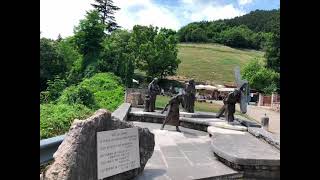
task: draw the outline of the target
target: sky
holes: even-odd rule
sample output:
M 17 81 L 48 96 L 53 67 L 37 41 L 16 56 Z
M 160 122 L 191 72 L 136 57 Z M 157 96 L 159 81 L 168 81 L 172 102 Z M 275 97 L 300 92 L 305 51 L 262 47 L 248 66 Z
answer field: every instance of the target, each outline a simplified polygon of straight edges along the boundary
M 276 9 L 280 8 L 280 0 L 113 0 L 115 5 L 122 8 L 114 14 L 118 24 L 124 29 L 131 30 L 133 26 L 137 24 L 142 25 L 150 25 L 169 28 L 177 30 L 191 22 L 205 20 L 209 21 L 221 19 L 227 19 L 246 14 L 256 9 L 267 10 Z M 40 0 L 40 25 L 41 37 L 56 39 L 60 33 L 63 38 L 65 37 L 73 35 L 74 26 L 78 25 L 79 21 L 85 17 L 86 11 L 93 9 L 91 5 L 95 0 Z

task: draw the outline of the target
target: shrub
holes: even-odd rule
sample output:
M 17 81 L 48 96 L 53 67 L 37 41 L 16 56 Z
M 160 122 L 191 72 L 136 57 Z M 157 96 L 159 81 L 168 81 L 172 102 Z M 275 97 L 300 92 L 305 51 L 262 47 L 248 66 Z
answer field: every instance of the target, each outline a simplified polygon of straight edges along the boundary
M 271 69 L 264 67 L 263 62 L 262 64 L 261 60 L 255 59 L 249 63 L 243 68 L 242 75 L 244 79 L 247 79 L 251 87 L 264 92 L 266 94 L 270 94 L 275 91 L 279 90 L 279 83 L 280 77 L 279 73 L 276 72 Z
M 77 119 L 82 119 L 87 117 L 92 114 L 93 111 L 85 106 L 80 104 L 75 104 L 71 105 L 65 104 L 53 104 L 49 103 L 51 104 L 41 104 L 40 107 L 40 138 L 43 139 L 59 135 L 61 135 L 68 131 L 70 126 L 74 119 L 79 118 Z
M 93 93 L 88 89 L 84 87 L 78 86 L 71 86 L 67 88 L 66 88 L 63 93 L 61 97 L 59 99 L 59 103 L 72 105 L 73 104 L 81 104 L 86 106 L 90 108 L 95 108 L 96 106 L 96 105 Z
M 47 97 L 49 102 L 51 101 L 55 101 L 61 94 L 61 93 L 66 86 L 66 81 L 62 79 L 61 80 L 59 76 L 56 76 L 54 80 L 52 81 L 53 80 L 48 80 L 48 83 L 47 81 L 48 86 L 46 90 L 47 92 Z
M 84 118 L 88 116 L 97 109 L 102 108 L 106 109 L 110 111 L 114 111 L 124 100 L 124 88 L 121 82 L 120 78 L 111 73 L 98 73 L 92 77 L 84 80 L 76 86 L 71 86 L 67 88 L 63 91 L 56 104 L 51 103 L 45 104 L 40 105 L 40 128 L 41 138 L 48 138 L 53 136 L 60 135 L 68 131 L 71 123 L 75 118 Z

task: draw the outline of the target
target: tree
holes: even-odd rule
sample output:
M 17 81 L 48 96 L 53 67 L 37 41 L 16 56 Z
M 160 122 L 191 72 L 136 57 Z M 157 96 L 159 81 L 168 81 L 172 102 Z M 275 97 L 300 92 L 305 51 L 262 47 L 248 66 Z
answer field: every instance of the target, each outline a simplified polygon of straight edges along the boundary
M 266 65 L 267 67 L 272 69 L 277 72 L 280 72 L 280 35 L 276 34 L 269 38 L 269 39 L 266 44 L 266 51 L 265 55 L 266 59 Z
M 114 5 L 113 4 L 113 0 L 95 0 L 96 4 L 91 4 L 100 14 L 102 21 L 102 23 L 106 25 L 106 30 L 111 33 L 113 31 L 119 28 L 121 26 L 118 26 L 115 20 L 114 13 L 114 11 L 116 11 L 120 9 L 120 8 Z
M 46 90 L 47 86 L 47 81 L 49 80 L 53 80 L 56 75 L 59 75 L 60 77 L 64 77 L 66 70 L 66 65 L 64 61 L 63 56 L 59 53 L 57 45 L 57 42 L 53 40 L 45 38 L 41 38 L 40 41 L 40 91 Z
M 81 68 L 82 68 L 83 57 L 77 49 L 76 45 L 74 43 L 74 36 L 73 38 L 72 36 L 62 40 L 58 43 L 58 51 L 59 53 L 63 58 L 66 65 L 66 81 L 68 85 L 77 83 L 81 80 L 82 76 Z
M 280 88 L 279 83 L 280 74 L 276 72 L 271 69 L 264 67 L 261 61 L 262 60 L 255 59 L 247 64 L 243 69 L 242 71 L 242 75 L 244 79 L 247 79 L 251 87 L 261 91 L 265 93 L 266 94 L 271 94 L 272 92 L 279 91 Z
M 80 20 L 80 24 L 74 29 L 74 40 L 80 53 L 82 54 L 84 58 L 82 66 L 83 71 L 87 74 L 92 74 L 95 70 L 95 66 L 102 50 L 102 46 L 101 44 L 103 41 L 105 37 L 104 31 L 105 27 L 99 15 L 98 11 L 94 10 L 93 11 L 89 11 L 86 16 L 84 20 Z
M 132 79 L 134 72 L 134 60 L 133 51 L 129 45 L 129 40 L 131 36 L 131 35 L 128 31 L 124 30 L 116 30 L 103 42 L 104 50 L 100 59 L 98 63 L 98 68 L 100 72 L 113 72 L 113 73 L 121 78 L 123 83 L 128 87 L 132 87 Z
M 147 76 L 152 77 L 158 77 L 163 78 L 166 76 L 175 74 L 179 64 L 181 61 L 177 57 L 177 40 L 175 36 L 172 32 L 167 29 L 162 28 L 158 33 L 158 28 L 154 28 L 153 26 L 146 27 L 137 25 L 133 29 L 132 35 L 130 39 L 130 46 L 132 47 L 137 68 L 141 70 L 146 72 Z
M 59 33 L 56 41 L 59 42 L 63 40 L 63 39 L 60 33 Z

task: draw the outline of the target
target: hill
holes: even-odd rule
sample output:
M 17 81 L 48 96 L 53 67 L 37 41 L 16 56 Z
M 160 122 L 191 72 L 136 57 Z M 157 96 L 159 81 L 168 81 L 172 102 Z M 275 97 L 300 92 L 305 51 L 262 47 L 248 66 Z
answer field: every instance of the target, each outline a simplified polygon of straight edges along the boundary
M 190 43 L 180 43 L 178 46 L 178 58 L 182 61 L 177 71 L 177 75 L 174 77 L 169 77 L 173 79 L 181 80 L 193 78 L 197 81 L 203 82 L 208 81 L 214 84 L 233 83 L 234 81 L 234 74 L 233 70 L 236 65 L 240 66 L 240 68 L 251 60 L 255 58 L 259 58 L 263 59 L 264 52 L 252 50 L 242 49 L 237 49 L 217 44 Z
M 223 20 L 227 25 L 232 26 L 237 26 L 244 25 L 246 26 L 250 29 L 255 32 L 272 32 L 274 33 L 279 31 L 280 29 L 280 9 L 276 10 L 268 10 L 270 11 L 264 10 L 256 10 L 242 16 L 237 17 L 230 19 Z
M 231 47 L 242 48 L 247 48 L 251 49 L 262 50 L 266 48 L 266 44 L 271 40 L 274 35 L 280 35 L 280 9 L 277 10 L 269 10 L 271 11 L 259 10 L 253 11 L 245 15 L 237 17 L 231 19 L 227 19 L 214 21 L 206 21 L 194 22 L 190 23 L 183 27 L 178 30 L 177 35 L 179 42 L 206 42 L 223 44 Z

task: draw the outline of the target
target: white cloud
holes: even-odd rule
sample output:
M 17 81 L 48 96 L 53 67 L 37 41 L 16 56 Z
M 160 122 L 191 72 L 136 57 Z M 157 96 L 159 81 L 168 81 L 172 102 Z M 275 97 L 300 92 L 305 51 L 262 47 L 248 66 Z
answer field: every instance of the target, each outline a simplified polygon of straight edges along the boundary
M 155 3 L 151 0 L 114 0 L 115 5 L 121 8 L 120 10 L 115 13 L 116 22 L 125 29 L 132 29 L 133 26 L 137 24 L 142 25 L 150 25 L 178 30 L 181 26 L 194 21 L 225 19 L 246 14 L 242 10 L 238 9 L 232 4 L 219 4 L 219 1 L 182 0 L 176 7 L 161 5 Z M 79 24 L 79 20 L 84 18 L 86 11 L 92 9 L 91 4 L 94 0 L 41 0 L 40 5 L 40 29 L 42 32 L 42 36 L 56 39 L 59 33 L 64 37 L 73 35 L 73 27 Z M 240 0 L 239 3 L 249 3 L 253 0 Z
M 117 6 L 121 7 L 121 10 L 115 14 L 116 19 L 119 25 L 126 29 L 132 29 L 133 26 L 137 24 L 142 25 L 151 25 L 161 27 L 165 27 L 177 30 L 181 25 L 180 24 L 178 17 L 168 9 L 154 4 L 149 0 L 144 0 L 126 1 L 129 2 L 125 4 L 123 0 L 117 0 L 115 1 L 114 1 Z M 135 13 L 129 10 L 133 7 L 139 7 L 139 8 Z
M 241 6 L 249 4 L 253 2 L 253 0 L 238 0 L 239 5 L 243 5 Z
M 206 4 L 202 3 L 189 4 L 187 3 L 184 4 L 184 8 L 185 10 L 183 14 L 185 18 L 190 20 L 191 21 L 198 21 L 207 20 L 209 21 L 221 19 L 227 19 L 231 18 L 245 14 L 245 12 L 241 10 L 236 8 L 231 4 L 220 4 L 216 2 L 210 2 L 212 3 L 207 2 Z
M 90 3 L 94 2 L 92 0 L 88 1 L 84 0 L 40 0 L 40 29 L 42 36 L 50 38 L 56 39 L 59 33 L 60 33 L 62 37 L 73 35 L 73 27 L 78 24 L 79 20 L 84 18 L 86 10 L 92 9 Z

